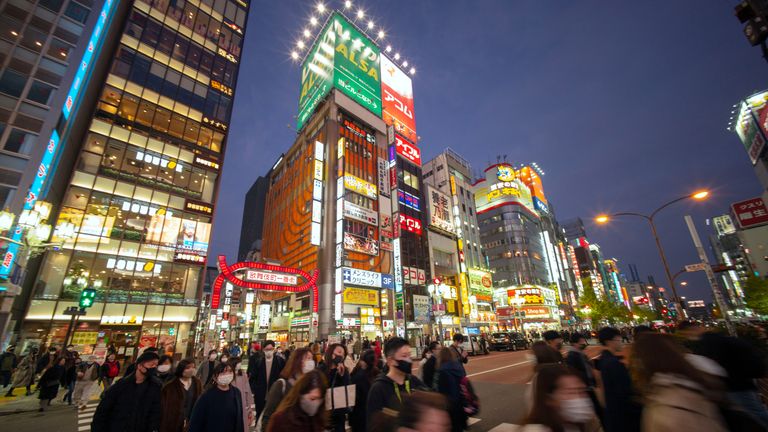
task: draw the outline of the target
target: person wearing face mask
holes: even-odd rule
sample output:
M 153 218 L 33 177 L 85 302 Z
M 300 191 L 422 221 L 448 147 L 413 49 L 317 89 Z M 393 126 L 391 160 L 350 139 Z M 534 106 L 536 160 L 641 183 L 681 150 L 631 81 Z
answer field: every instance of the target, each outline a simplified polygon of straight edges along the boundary
M 212 382 L 207 389 L 198 400 L 193 409 L 188 432 L 241 432 L 245 430 L 242 403 L 242 396 L 239 390 L 232 385 L 235 375 L 230 363 L 220 363 L 214 369 Z
M 120 365 L 116 358 L 116 354 L 112 351 L 107 357 L 105 361 L 99 369 L 99 379 L 102 384 L 103 382 L 104 390 L 105 391 L 111 386 L 115 379 L 119 375 L 120 369 Z
M 218 354 L 217 350 L 213 349 L 209 351 L 207 359 L 200 363 L 197 370 L 196 375 L 198 379 L 202 382 L 203 386 L 206 386 L 211 383 L 214 368 L 219 364 L 218 358 Z
M 438 371 L 436 387 L 439 392 L 446 396 L 451 420 L 451 430 L 457 432 L 466 429 L 468 416 L 463 409 L 462 400 L 461 381 L 467 375 L 459 359 L 452 350 L 441 350 L 438 356 Z
M 590 361 L 584 352 L 588 344 L 585 337 L 581 333 L 574 332 L 570 337 L 570 346 L 567 347 L 567 354 L 564 360 L 564 364 L 572 368 L 580 377 L 586 386 L 586 391 L 592 402 L 597 415 L 602 421 L 602 408 L 598 400 L 596 393 L 596 387 L 597 385 L 594 371 Z
M 351 381 L 355 386 L 356 395 L 354 408 L 349 414 L 349 423 L 353 432 L 367 432 L 366 421 L 366 407 L 368 395 L 371 386 L 376 378 L 380 374 L 380 370 L 377 365 L 375 359 L 375 352 L 369 349 L 362 352 L 356 365 L 351 374 Z
M 441 349 L 440 342 L 434 341 L 430 343 L 425 351 L 419 370 L 421 374 L 420 378 L 427 388 L 433 388 L 433 383 L 435 375 L 437 363 L 437 355 Z
M 316 366 L 314 361 L 314 357 L 308 348 L 298 348 L 293 351 L 280 375 L 280 379 L 272 386 L 267 396 L 265 405 L 255 431 L 260 432 L 266 429 L 271 417 L 287 394 L 299 379 L 305 374 L 315 370 Z
M 347 386 L 351 384 L 349 368 L 348 370 L 344 362 L 347 356 L 347 351 L 345 346 L 339 343 L 334 343 L 329 345 L 326 351 L 322 362 L 317 368 L 325 374 L 330 388 Z M 331 411 L 331 430 L 338 432 L 345 432 L 346 413 L 350 410 L 345 407 L 346 401 L 334 401 L 332 403 L 334 407 L 340 407 Z
M 188 426 L 192 411 L 195 404 L 202 392 L 202 384 L 199 379 L 195 376 L 196 369 L 193 361 L 189 359 L 184 359 L 179 362 L 174 372 L 172 379 L 162 388 L 161 397 L 161 412 L 162 412 L 159 432 L 184 432 Z
M 622 361 L 621 353 L 623 346 L 621 339 L 621 334 L 617 329 L 610 327 L 604 327 L 598 331 L 598 340 L 605 347 L 596 361 L 596 369 L 600 371 L 602 380 L 605 404 L 604 413 L 604 421 L 606 432 L 636 432 L 640 430 L 640 421 L 642 408 L 637 401 L 637 397 L 633 388 L 631 377 L 627 368 Z
M 95 382 L 98 378 L 98 365 L 92 361 L 92 356 L 88 356 L 86 361 L 81 361 L 76 370 L 76 381 L 73 394 L 73 398 L 79 410 L 84 410 L 92 392 Z
M 598 432 L 602 430 L 592 409 L 592 404 L 585 391 L 585 387 L 578 374 L 565 366 L 558 364 L 546 364 L 539 371 L 533 385 L 534 398 L 532 408 L 517 432 Z
M 260 416 L 266 403 L 266 397 L 269 390 L 278 379 L 285 365 L 285 361 L 281 358 L 275 355 L 275 345 L 274 341 L 268 340 L 264 342 L 262 349 L 263 357 L 258 360 L 252 365 L 249 361 L 248 370 L 248 374 L 256 408 L 256 417 Z
M 244 432 L 248 432 L 250 430 L 250 426 L 255 423 L 256 418 L 254 410 L 252 408 L 254 404 L 254 400 L 247 374 L 244 371 L 241 367 L 242 360 L 238 357 L 233 357 L 229 359 L 229 363 L 235 372 L 235 377 L 232 385 L 238 389 L 241 394 L 243 418 L 243 423 L 245 428 Z
M 137 359 L 135 363 L 135 371 L 116 382 L 105 391 L 93 417 L 91 432 L 119 432 L 123 431 L 142 432 L 153 432 L 159 430 L 161 411 L 161 390 L 162 384 L 156 376 L 159 357 L 156 351 L 145 351 Z
M 172 371 L 173 362 L 172 358 L 168 355 L 163 354 L 160 358 L 158 365 L 158 372 L 157 376 L 164 384 L 171 380 L 174 376 L 174 373 Z
M 384 354 L 388 368 L 386 375 L 380 375 L 373 383 L 368 394 L 366 409 L 367 418 L 366 423 L 370 431 L 387 430 L 395 422 L 399 412 L 403 409 L 403 402 L 413 391 L 424 388 L 423 383 L 417 378 L 411 375 L 412 368 L 411 347 L 405 339 L 397 337 L 393 337 L 384 344 Z
M 292 387 L 271 417 L 265 432 L 321 432 L 326 430 L 328 413 L 325 409 L 324 397 L 327 389 L 325 375 L 318 370 L 311 370 L 304 374 Z

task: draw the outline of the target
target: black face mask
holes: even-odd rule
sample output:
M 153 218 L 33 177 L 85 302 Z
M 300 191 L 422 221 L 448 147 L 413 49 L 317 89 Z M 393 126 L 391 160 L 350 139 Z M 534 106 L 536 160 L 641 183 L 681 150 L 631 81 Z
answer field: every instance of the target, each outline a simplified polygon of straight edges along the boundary
M 153 377 L 157 376 L 157 369 L 156 367 L 154 368 L 146 368 L 146 370 L 145 375 L 148 377 Z
M 333 357 L 332 362 L 337 365 L 342 363 L 343 361 L 343 357 L 337 355 Z
M 394 367 L 407 375 L 411 374 L 412 368 L 412 362 L 411 362 L 404 360 L 398 360 L 397 365 Z

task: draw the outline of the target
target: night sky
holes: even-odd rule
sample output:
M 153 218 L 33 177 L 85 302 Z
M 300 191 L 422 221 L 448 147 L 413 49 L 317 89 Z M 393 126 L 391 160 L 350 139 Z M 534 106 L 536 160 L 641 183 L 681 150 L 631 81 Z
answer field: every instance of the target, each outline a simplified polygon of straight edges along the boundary
M 536 161 L 545 171 L 544 190 L 559 220 L 583 217 L 591 241 L 600 245 L 606 257 L 617 257 L 621 270 L 628 274 L 628 263 L 636 263 L 642 277 L 653 274 L 660 285 L 666 286 L 663 270 L 647 224 L 641 219 L 616 220 L 611 226 L 597 226 L 590 221 L 598 212 L 651 211 L 660 204 L 705 186 L 714 192 L 708 203 L 685 202 L 665 210 L 658 220 L 660 234 L 673 272 L 698 259 L 682 216 L 692 214 L 704 239 L 712 232 L 704 219 L 726 212 L 731 202 L 758 196 L 762 192 L 738 137 L 726 129 L 732 105 L 743 97 L 766 87 L 765 78 L 768 67 L 758 48 L 750 47 L 732 10 L 737 1 L 616 1 L 401 1 L 355 2 L 387 30 L 387 39 L 417 70 L 414 80 L 416 124 L 425 161 L 448 146 L 469 160 L 478 171 L 505 154 L 511 163 Z M 313 9 L 313 2 L 253 0 L 251 6 L 213 234 L 211 256 L 226 254 L 233 262 L 237 253 L 244 195 L 259 174 L 264 174 L 293 141 L 300 79 L 298 66 L 288 56 Z M 685 278 L 690 284 L 679 293 L 691 299 L 710 299 L 708 284 L 702 273 Z

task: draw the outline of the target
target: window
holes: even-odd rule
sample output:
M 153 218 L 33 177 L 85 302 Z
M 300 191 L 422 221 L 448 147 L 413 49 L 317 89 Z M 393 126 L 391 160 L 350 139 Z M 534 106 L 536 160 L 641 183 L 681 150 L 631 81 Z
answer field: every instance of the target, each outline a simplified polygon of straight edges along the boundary
M 47 52 L 47 54 L 57 60 L 62 61 L 67 61 L 70 53 L 73 48 L 72 46 L 57 39 L 53 38 L 50 43 Z
M 17 129 L 12 129 L 6 142 L 4 149 L 9 151 L 29 155 L 32 148 L 33 148 L 37 135 Z
M 36 72 L 35 77 L 54 85 L 59 85 L 66 70 L 66 66 L 43 57 L 40 62 L 37 73 Z
M 0 92 L 8 94 L 12 96 L 19 97 L 27 81 L 27 77 L 9 69 L 7 69 L 0 78 Z
M 49 100 L 55 89 L 54 87 L 39 81 L 34 80 L 27 95 L 27 99 L 36 102 L 40 103 L 44 105 L 48 105 Z
M 23 24 L 17 21 L 5 16 L 0 16 L 0 37 L 13 41 L 17 40 L 23 26 Z
M 84 24 L 88 17 L 89 13 L 89 9 L 82 6 L 76 3 L 77 2 L 70 1 L 64 13 L 67 17 L 71 18 L 76 21 Z
M 40 52 L 46 40 L 47 35 L 32 28 L 28 27 L 24 32 L 20 44 L 25 47 L 31 50 L 36 52 Z
M 64 0 L 40 0 L 38 4 L 54 12 L 59 12 L 62 6 Z

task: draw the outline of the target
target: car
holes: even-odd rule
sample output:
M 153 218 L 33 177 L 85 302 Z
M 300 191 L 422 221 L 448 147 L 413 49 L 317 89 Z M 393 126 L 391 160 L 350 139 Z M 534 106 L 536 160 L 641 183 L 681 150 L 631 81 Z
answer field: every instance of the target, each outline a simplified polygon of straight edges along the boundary
M 519 349 L 528 349 L 528 342 L 522 334 L 515 332 L 498 332 L 491 335 L 490 345 L 492 349 L 497 351 L 508 350 L 516 351 Z
M 470 335 L 465 337 L 462 345 L 464 350 L 470 355 L 474 356 L 475 355 L 489 354 L 488 350 L 482 350 L 482 345 L 480 341 L 480 337 L 476 335 Z

